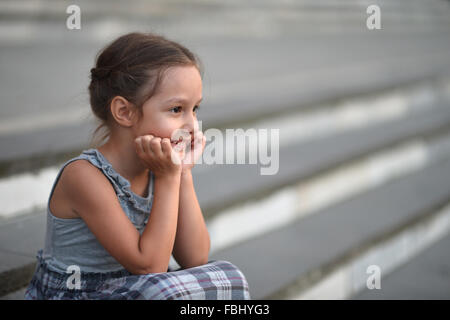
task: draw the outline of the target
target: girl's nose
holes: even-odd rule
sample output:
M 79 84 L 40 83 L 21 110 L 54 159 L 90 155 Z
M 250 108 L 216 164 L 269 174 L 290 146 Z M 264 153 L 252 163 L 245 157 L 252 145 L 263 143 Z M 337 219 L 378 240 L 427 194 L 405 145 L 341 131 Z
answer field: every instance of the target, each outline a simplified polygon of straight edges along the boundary
M 196 131 L 198 130 L 199 126 L 198 120 L 197 120 L 195 116 L 191 115 L 192 116 L 187 116 L 185 122 L 183 126 L 183 129 L 187 130 L 191 135 Z

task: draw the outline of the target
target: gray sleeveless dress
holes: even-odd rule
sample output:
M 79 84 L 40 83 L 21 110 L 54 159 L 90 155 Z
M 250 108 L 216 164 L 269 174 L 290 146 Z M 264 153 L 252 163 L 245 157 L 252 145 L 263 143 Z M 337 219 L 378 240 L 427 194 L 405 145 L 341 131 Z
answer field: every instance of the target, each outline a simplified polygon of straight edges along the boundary
M 149 171 L 148 197 L 144 198 L 134 193 L 128 180 L 117 173 L 105 157 L 95 148 L 85 150 L 78 156 L 69 160 L 63 164 L 55 180 L 48 199 L 47 208 L 47 228 L 44 248 L 38 251 L 36 268 L 25 294 L 25 299 L 162 299 L 250 299 L 247 280 L 241 271 L 230 262 L 217 260 L 211 261 L 204 265 L 186 269 L 142 275 L 134 275 L 128 271 L 105 250 L 81 218 L 65 219 L 56 217 L 50 212 L 49 203 L 57 182 L 65 166 L 74 160 L 85 159 L 102 171 L 112 184 L 122 208 L 137 230 L 142 234 L 148 220 L 153 200 L 154 175 Z

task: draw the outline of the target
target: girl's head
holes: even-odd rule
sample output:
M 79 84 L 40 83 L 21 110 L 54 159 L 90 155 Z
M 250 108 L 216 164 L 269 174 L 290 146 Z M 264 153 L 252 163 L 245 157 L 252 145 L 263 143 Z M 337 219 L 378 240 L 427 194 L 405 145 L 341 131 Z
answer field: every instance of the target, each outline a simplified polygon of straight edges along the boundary
M 89 86 L 90 102 L 93 113 L 100 122 L 93 135 L 104 127 L 105 131 L 98 143 L 102 142 L 108 137 L 114 136 L 123 141 L 132 141 L 138 136 L 149 134 L 156 136 L 170 138 L 174 131 L 178 129 L 186 129 L 192 134 L 198 127 L 196 116 L 198 105 L 202 97 L 202 83 L 203 69 L 200 61 L 197 56 L 183 46 L 167 39 L 162 36 L 149 33 L 131 33 L 120 37 L 103 49 L 97 58 L 95 67 L 91 69 L 91 81 Z

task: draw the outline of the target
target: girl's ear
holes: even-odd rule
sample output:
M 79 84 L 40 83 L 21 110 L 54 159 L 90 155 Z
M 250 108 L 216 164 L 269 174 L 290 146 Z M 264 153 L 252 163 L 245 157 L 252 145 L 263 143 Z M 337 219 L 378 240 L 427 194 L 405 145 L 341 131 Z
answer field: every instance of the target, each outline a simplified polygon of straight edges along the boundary
M 120 96 L 115 96 L 111 102 L 111 113 L 116 122 L 120 125 L 126 127 L 130 127 L 135 123 L 136 119 L 135 109 L 133 105 L 126 99 Z

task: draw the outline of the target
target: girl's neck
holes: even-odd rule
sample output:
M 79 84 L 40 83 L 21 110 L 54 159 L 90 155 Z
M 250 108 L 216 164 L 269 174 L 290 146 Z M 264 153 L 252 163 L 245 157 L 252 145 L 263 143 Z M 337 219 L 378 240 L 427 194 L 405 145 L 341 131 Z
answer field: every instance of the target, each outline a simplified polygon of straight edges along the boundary
M 102 154 L 111 164 L 115 171 L 125 178 L 130 182 L 144 178 L 148 175 L 148 170 L 150 170 L 143 165 L 135 151 L 134 147 L 130 144 L 113 143 L 110 138 L 106 143 L 96 149 L 102 153 Z

